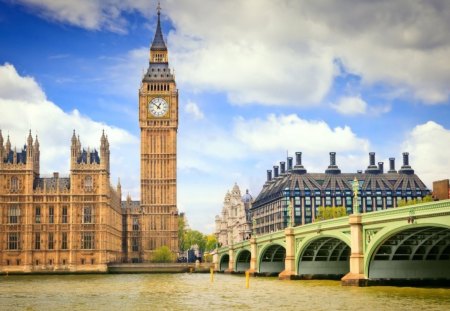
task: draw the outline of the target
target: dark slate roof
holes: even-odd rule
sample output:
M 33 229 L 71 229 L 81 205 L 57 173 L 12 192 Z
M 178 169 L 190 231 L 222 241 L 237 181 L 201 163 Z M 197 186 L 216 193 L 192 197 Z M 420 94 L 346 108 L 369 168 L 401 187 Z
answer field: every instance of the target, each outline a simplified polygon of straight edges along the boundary
M 143 79 L 144 82 L 152 82 L 156 81 L 161 82 L 173 82 L 174 80 L 174 76 L 169 67 L 168 63 L 149 63 L 149 67 Z
M 43 189 L 51 189 L 56 190 L 57 185 L 59 180 L 59 190 L 69 190 L 70 188 L 70 179 L 69 177 L 65 178 L 56 178 L 52 177 L 50 178 L 35 178 L 33 188 L 36 189 L 38 188 Z
M 163 36 L 160 24 L 160 12 L 158 12 L 158 16 L 157 27 L 153 41 L 151 46 L 151 50 L 167 50 L 167 48 L 163 38 Z
M 121 204 L 122 208 L 126 208 L 128 207 L 135 208 L 139 208 L 140 206 L 140 201 L 121 201 Z
M 100 158 L 97 150 L 95 150 L 91 152 L 88 153 L 87 151 L 83 149 L 83 150 L 77 161 L 78 164 L 83 163 L 88 163 L 88 159 L 90 159 L 90 163 L 95 163 L 100 164 Z
M 288 189 L 291 191 L 299 190 L 301 196 L 305 196 L 305 192 L 310 191 L 312 195 L 316 191 L 323 192 L 327 190 L 334 191 L 352 191 L 352 183 L 355 177 L 356 177 L 360 184 L 361 191 L 396 191 L 400 190 L 404 192 L 408 190 L 414 191 L 421 191 L 421 195 L 426 195 L 429 191 L 425 185 L 416 174 L 406 173 L 343 173 L 338 174 L 316 173 L 306 173 L 302 171 L 291 170 L 265 183 L 261 191 L 255 200 L 253 207 L 255 208 L 274 200 L 276 200 L 283 196 L 283 190 Z
M 21 152 L 17 152 L 17 163 L 21 163 L 26 164 L 27 160 L 27 155 L 26 148 L 27 150 L 26 144 Z M 10 151 L 6 156 L 4 159 L 4 163 L 13 163 L 14 157 L 14 152 L 15 151 L 11 150 Z

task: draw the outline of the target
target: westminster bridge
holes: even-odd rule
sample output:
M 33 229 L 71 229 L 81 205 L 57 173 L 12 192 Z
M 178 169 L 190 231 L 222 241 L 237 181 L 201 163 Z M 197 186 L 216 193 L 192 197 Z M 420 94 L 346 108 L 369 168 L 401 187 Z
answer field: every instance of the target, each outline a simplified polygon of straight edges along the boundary
M 366 286 L 369 280 L 450 280 L 450 200 L 445 200 L 362 214 L 355 214 L 344 217 L 322 221 L 296 227 L 289 227 L 284 230 L 254 237 L 248 240 L 218 249 L 214 257 L 215 270 L 232 273 L 242 273 L 247 271 L 252 274 L 278 275 L 280 279 L 315 278 L 333 278 L 342 277 L 342 285 Z

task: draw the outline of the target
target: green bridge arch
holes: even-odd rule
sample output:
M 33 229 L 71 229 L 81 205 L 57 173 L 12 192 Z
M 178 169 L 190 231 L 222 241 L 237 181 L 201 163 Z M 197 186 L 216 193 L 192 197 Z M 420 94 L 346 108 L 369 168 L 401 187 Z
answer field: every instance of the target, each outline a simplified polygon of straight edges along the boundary
M 271 242 L 273 243 L 268 243 L 264 245 L 258 253 L 259 253 L 257 264 L 258 269 L 256 270 L 260 273 L 270 274 L 279 273 L 284 270 L 284 261 L 286 254 L 286 247 L 285 243 L 279 242 Z

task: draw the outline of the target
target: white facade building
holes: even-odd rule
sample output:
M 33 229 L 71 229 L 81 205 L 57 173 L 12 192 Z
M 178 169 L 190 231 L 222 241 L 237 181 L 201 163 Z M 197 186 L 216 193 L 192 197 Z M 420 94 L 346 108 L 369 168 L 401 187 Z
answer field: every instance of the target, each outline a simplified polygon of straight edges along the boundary
M 242 196 L 238 185 L 236 183 L 230 192 L 229 190 L 225 196 L 221 216 L 217 215 L 215 219 L 216 230 L 215 233 L 219 243 L 223 246 L 228 245 L 245 240 L 250 238 L 251 234 L 251 223 L 249 210 L 253 201 L 252 196 L 247 192 Z

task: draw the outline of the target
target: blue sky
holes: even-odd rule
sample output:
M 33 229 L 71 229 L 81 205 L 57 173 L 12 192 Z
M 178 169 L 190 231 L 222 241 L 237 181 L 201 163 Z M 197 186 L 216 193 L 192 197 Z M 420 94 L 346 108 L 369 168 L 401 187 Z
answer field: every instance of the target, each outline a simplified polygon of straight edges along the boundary
M 214 216 L 220 213 L 225 192 L 237 182 L 243 192 L 248 188 L 255 197 L 264 183 L 267 170 L 296 151 L 302 151 L 305 167 L 311 172 L 323 172 L 329 163 L 328 151 L 337 151 L 337 163 L 345 173 L 363 169 L 368 165 L 368 151 L 376 152 L 377 161 L 387 162 L 388 157 L 396 157 L 398 168 L 401 164 L 401 152 L 409 151 L 411 165 L 430 188 L 433 180 L 448 178 L 450 169 L 449 147 L 450 143 L 450 4 L 445 1 L 325 1 L 237 1 L 162 0 L 162 27 L 168 45 L 170 66 L 174 68 L 180 96 L 180 119 L 178 139 L 178 208 L 186 213 L 191 227 L 206 232 L 213 232 Z M 156 1 L 132 0 L 85 0 L 75 1 L 34 0 L 0 1 L 0 127 L 5 137 L 9 132 L 13 145 L 22 146 L 29 129 L 38 134 L 41 145 L 41 174 L 49 175 L 56 170 L 67 176 L 71 130 L 79 132 L 83 146 L 98 147 L 102 128 L 109 134 L 112 151 L 112 183 L 120 177 L 124 192 L 139 200 L 139 133 L 137 111 L 137 94 L 142 72 L 148 66 L 148 49 L 153 37 L 156 24 Z

